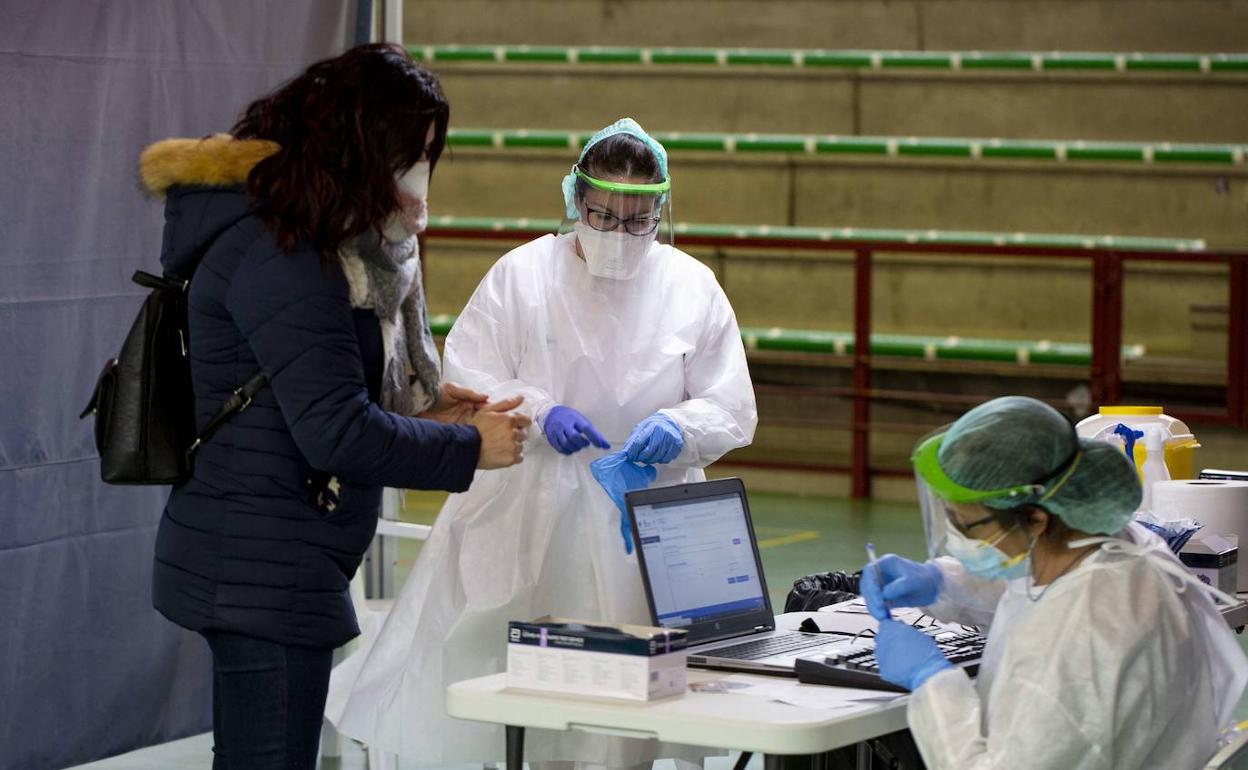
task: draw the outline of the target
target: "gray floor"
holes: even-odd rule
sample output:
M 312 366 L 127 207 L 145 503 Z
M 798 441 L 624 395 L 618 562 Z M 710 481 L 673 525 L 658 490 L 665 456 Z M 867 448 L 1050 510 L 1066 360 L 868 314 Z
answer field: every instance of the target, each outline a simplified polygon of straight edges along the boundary
M 94 770 L 142 770 L 202 768 L 206 770 L 211 767 L 211 754 L 212 740 L 210 732 L 202 735 L 192 737 L 144 749 L 76 767 Z M 362 758 L 355 767 L 364 767 L 364 762 Z
M 211 766 L 211 734 L 203 734 L 69 769 L 72 770 L 208 770 Z M 366 756 L 359 746 L 346 740 L 341 759 L 321 759 L 320 770 L 365 770 L 367 766 Z M 731 770 L 738 755 L 734 754 L 727 757 L 708 758 L 705 770 Z M 675 764 L 669 761 L 656 762 L 652 770 L 676 770 Z M 756 756 L 747 766 L 747 770 L 762 770 L 762 758 Z M 467 765 L 460 768 L 449 768 L 446 770 L 482 770 L 480 765 Z M 405 770 L 401 763 L 400 770 Z

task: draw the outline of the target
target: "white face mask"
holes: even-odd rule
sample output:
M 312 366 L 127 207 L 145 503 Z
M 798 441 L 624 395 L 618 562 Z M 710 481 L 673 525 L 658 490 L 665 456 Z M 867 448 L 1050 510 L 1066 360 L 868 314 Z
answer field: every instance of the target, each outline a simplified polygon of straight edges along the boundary
M 427 161 L 422 161 L 415 164 L 397 180 L 399 187 L 414 197 L 425 199 L 428 194 L 431 171 L 431 164 Z
M 618 280 L 630 280 L 636 276 L 656 239 L 657 231 L 644 236 L 631 235 L 621 229 L 611 232 L 599 231 L 580 221 L 576 221 L 574 228 L 590 274 L 596 277 Z
M 397 212 L 388 219 L 382 229 L 382 234 L 390 242 L 400 242 L 424 230 L 427 225 L 427 199 L 431 170 L 431 164 L 425 160 L 415 164 L 395 181 L 402 193 L 418 202 L 412 206 L 410 200 L 408 209 Z
M 1028 575 L 1031 567 L 1030 559 L 1031 549 L 1021 555 L 1011 557 L 997 546 L 1014 528 L 1003 531 L 991 540 L 987 541 L 968 537 L 951 526 L 946 533 L 946 550 L 962 564 L 971 574 L 987 579 L 999 579 L 1010 580 Z

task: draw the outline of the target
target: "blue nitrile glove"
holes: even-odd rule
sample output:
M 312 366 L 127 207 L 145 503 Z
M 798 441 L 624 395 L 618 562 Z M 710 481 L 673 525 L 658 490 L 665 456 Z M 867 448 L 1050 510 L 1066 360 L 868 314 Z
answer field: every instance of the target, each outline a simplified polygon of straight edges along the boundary
M 543 430 L 550 445 L 561 454 L 570 455 L 592 444 L 603 449 L 609 449 L 610 445 L 597 431 L 586 417 L 568 406 L 558 405 L 550 409 L 543 424 Z
M 933 563 L 918 563 L 893 554 L 887 554 L 863 569 L 859 584 L 860 591 L 872 616 L 879 620 L 890 618 L 888 612 L 889 608 L 927 606 L 936 601 L 943 583 L 943 575 Z M 880 588 L 880 582 L 884 583 L 882 594 Z
M 664 464 L 676 459 L 683 447 L 683 441 L 679 426 L 669 417 L 658 412 L 641 421 L 631 432 L 623 448 L 630 461 L 651 464 Z
M 625 500 L 625 492 L 648 487 L 657 478 L 657 470 L 652 466 L 635 464 L 627 459 L 625 453 L 621 450 L 597 459 L 590 464 L 591 473 L 606 492 L 620 512 L 620 528 L 626 554 L 631 554 L 633 550 L 632 532 Z
M 881 621 L 875 639 L 875 656 L 879 666 L 879 675 L 885 680 L 915 692 L 928 678 L 953 665 L 942 655 L 933 638 L 911 626 L 892 619 Z

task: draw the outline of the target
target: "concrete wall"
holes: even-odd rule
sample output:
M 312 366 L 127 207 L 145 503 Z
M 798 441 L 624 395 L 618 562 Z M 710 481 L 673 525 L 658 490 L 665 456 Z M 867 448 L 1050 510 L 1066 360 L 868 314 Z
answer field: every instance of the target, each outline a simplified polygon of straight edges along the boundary
M 408 0 L 405 5 L 404 38 L 407 43 L 470 44 L 713 46 L 986 50 L 1239 51 L 1248 46 L 1248 4 L 1242 0 L 834 0 L 503 0 Z
M 1000 74 L 768 70 L 752 68 L 712 69 L 703 68 L 493 65 L 433 63 L 453 107 L 453 125 L 465 128 L 530 128 L 594 130 L 616 115 L 632 115 L 651 131 L 673 131 L 847 134 L 1192 142 L 1241 142 L 1248 136 L 1248 77 L 1234 76 L 1046 73 Z

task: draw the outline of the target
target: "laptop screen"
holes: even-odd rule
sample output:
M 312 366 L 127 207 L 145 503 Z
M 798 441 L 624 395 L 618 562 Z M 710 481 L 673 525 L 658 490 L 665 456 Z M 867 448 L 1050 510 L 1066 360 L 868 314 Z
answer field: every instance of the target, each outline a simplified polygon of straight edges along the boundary
M 654 622 L 664 627 L 688 629 L 694 641 L 729 636 L 742 631 L 750 631 L 773 620 L 760 569 L 748 511 L 740 481 L 733 479 L 734 484 L 712 482 L 669 488 L 673 493 L 663 496 L 663 489 L 649 490 L 644 497 L 630 492 L 631 508 Z

